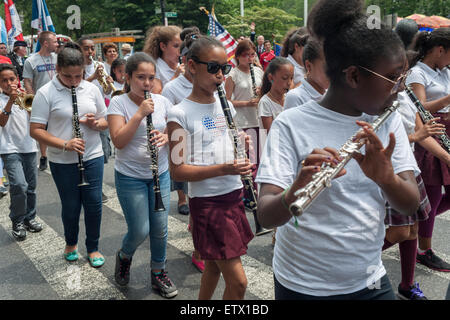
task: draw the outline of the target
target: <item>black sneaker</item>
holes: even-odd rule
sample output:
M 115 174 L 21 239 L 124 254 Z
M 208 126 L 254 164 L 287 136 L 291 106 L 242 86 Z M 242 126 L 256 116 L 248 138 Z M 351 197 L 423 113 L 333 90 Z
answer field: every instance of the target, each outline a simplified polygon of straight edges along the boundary
M 428 300 L 424 295 L 420 288 L 419 289 L 419 284 L 416 282 L 415 284 L 411 286 L 409 290 L 405 290 L 400 287 L 400 284 L 398 287 L 398 297 L 403 300 Z
M 159 274 L 155 275 L 152 271 L 151 274 L 151 281 L 153 289 L 154 289 L 158 290 L 161 295 L 162 296 L 166 298 L 171 298 L 175 297 L 178 293 L 176 286 L 173 283 L 168 277 L 166 272 L 163 269 Z
M 115 280 L 119 285 L 124 286 L 128 284 L 129 283 L 130 275 L 130 268 L 132 260 L 132 258 L 128 259 L 121 259 L 120 256 L 120 249 L 117 253 L 116 257 L 115 274 Z
M 0 199 L 6 195 L 8 194 L 8 189 L 3 185 L 4 186 L 0 186 Z
M 102 192 L 102 203 L 106 203 L 107 202 L 109 198 Z
M 47 157 L 41 157 L 40 159 L 39 170 L 43 171 L 47 169 Z
M 38 222 L 34 219 L 28 221 L 24 221 L 24 225 L 27 230 L 34 233 L 39 232 L 43 229 L 43 228 L 42 224 Z
M 450 272 L 450 265 L 446 262 L 444 261 L 436 255 L 433 253 L 432 249 L 428 249 L 424 254 L 421 254 L 417 253 L 416 260 L 417 262 L 422 264 L 433 270 L 445 272 Z
M 12 230 L 12 234 L 14 238 L 18 241 L 22 241 L 25 240 L 27 233 L 24 225 L 23 222 L 16 222 L 18 223 L 13 223 Z

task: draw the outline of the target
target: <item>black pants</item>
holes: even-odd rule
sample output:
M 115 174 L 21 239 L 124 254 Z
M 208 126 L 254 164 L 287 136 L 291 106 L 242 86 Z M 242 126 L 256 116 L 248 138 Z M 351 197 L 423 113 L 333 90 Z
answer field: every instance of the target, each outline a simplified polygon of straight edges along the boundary
M 328 296 L 313 296 L 300 293 L 291 290 L 286 288 L 280 284 L 274 276 L 275 288 L 275 300 L 396 300 L 396 298 L 387 275 L 384 275 L 380 280 L 380 289 L 373 289 L 365 288 L 359 291 L 353 293 L 340 295 Z

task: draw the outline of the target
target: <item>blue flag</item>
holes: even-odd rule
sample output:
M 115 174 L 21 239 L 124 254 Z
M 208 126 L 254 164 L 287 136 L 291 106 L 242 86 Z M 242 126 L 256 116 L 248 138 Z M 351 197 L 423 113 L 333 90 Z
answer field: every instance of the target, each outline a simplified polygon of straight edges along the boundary
M 4 19 L 0 17 L 0 26 L 1 42 L 6 44 L 7 46 L 8 42 L 7 30 L 6 28 Z
M 38 30 L 38 33 L 45 31 L 49 31 L 56 32 L 46 4 L 44 0 L 33 0 L 32 5 L 32 16 L 31 27 Z M 38 52 L 40 49 L 40 45 L 38 41 L 34 52 Z

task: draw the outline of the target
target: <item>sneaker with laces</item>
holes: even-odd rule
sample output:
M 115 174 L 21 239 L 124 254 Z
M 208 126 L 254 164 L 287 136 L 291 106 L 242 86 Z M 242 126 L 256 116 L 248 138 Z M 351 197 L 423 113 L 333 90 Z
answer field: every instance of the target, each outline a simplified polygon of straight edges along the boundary
M 22 241 L 26 239 L 27 233 L 23 222 L 16 222 L 18 223 L 13 223 L 12 230 L 12 234 L 14 238 L 18 241 Z
M 34 219 L 28 221 L 24 221 L 24 225 L 27 230 L 34 233 L 40 232 L 43 228 L 41 223 L 38 222 Z
M 162 296 L 166 298 L 171 298 L 175 297 L 178 293 L 176 286 L 173 283 L 168 277 L 166 272 L 163 270 L 158 274 L 154 274 L 156 273 L 151 272 L 151 281 L 153 289 L 154 289 L 158 290 L 161 295 Z
M 400 285 L 398 287 L 398 297 L 403 300 L 428 300 L 423 293 L 419 287 L 419 285 L 417 282 L 413 285 L 407 290 L 402 289 Z
M 433 270 L 445 272 L 450 272 L 450 265 L 446 262 L 444 261 L 436 255 L 435 254 L 432 249 L 429 249 L 422 254 L 417 253 L 416 260 L 417 262 L 422 264 Z
M 128 284 L 129 283 L 130 275 L 130 270 L 132 259 L 132 258 L 128 259 L 124 258 L 122 259 L 120 256 L 120 251 L 118 251 L 116 256 L 115 275 L 115 280 L 119 285 L 124 286 Z
M 47 157 L 41 157 L 40 159 L 39 170 L 43 171 L 47 169 Z

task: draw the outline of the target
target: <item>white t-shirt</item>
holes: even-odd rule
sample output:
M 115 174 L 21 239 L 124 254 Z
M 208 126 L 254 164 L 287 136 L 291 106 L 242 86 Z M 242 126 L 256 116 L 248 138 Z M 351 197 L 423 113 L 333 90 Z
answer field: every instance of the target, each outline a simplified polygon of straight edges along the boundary
M 161 58 L 158 58 L 156 62 L 156 73 L 155 78 L 160 79 L 162 83 L 163 88 L 167 82 L 168 83 L 171 79 L 172 79 L 175 74 L 176 70 L 170 68 L 168 64 Z
M 148 142 L 147 137 L 147 124 L 146 117 L 144 117 L 132 139 L 124 148 L 116 150 L 115 169 L 122 174 L 139 179 L 151 179 L 153 178 L 150 166 L 152 162 L 150 154 L 147 149 Z M 119 115 L 124 117 L 126 122 L 130 120 L 139 108 L 128 96 L 128 94 L 123 94 L 113 98 L 108 108 L 107 115 Z M 151 97 L 154 102 L 155 109 L 152 115 L 152 121 L 154 128 L 162 132 L 166 129 L 168 113 L 172 106 L 169 100 L 162 96 L 157 94 L 151 94 Z M 168 170 L 168 158 L 169 148 L 167 144 L 158 150 L 158 173 L 159 175 Z
M 284 105 L 285 110 L 302 105 L 306 103 L 311 100 L 318 102 L 322 99 L 323 95 L 321 94 L 313 87 L 309 83 L 306 79 L 303 79 L 301 85 L 291 90 L 287 93 Z
M 12 104 L 11 113 L 5 126 L 0 131 L 0 154 L 21 153 L 26 153 L 37 152 L 36 141 L 30 137 L 29 127 L 29 115 L 27 111 L 20 109 L 18 105 Z M 0 113 L 2 112 L 9 100 L 9 96 L 2 93 L 0 95 Z
M 292 55 L 289 54 L 287 58 L 294 66 L 294 74 L 293 81 L 295 85 L 299 83 L 300 82 L 304 81 L 305 73 L 305 69 L 299 64 L 297 62 L 292 56 Z
M 179 104 L 173 107 L 169 112 L 168 122 L 174 122 L 180 125 L 185 131 L 187 135 L 187 149 L 184 153 L 186 156 L 186 164 L 200 166 L 207 166 L 226 163 L 234 161 L 234 147 L 229 132 L 226 120 L 219 100 L 216 97 L 216 102 L 211 104 L 202 104 L 186 99 Z M 211 178 L 200 181 L 188 182 L 189 197 L 206 197 L 226 194 L 243 187 L 240 176 L 238 175 L 225 175 Z M 228 102 L 233 116 L 237 113 L 230 101 Z M 175 132 L 172 139 L 178 140 Z
M 33 54 L 25 60 L 23 72 L 23 78 L 32 79 L 32 88 L 35 93 L 44 85 L 53 79 L 56 74 L 57 53 L 52 52 L 49 56 L 44 57 L 37 53 Z
M 266 94 L 260 99 L 260 100 L 258 104 L 258 116 L 261 130 L 262 129 L 264 128 L 261 118 L 262 117 L 272 117 L 274 121 L 275 119 L 283 110 L 283 106 L 282 106 L 278 103 L 274 101 Z
M 48 83 L 37 92 L 33 101 L 31 117 L 30 122 L 44 124 L 48 124 L 47 131 L 54 136 L 67 141 L 73 138 L 73 132 L 72 117 L 73 113 L 71 89 L 66 87 L 55 77 L 52 81 Z M 98 88 L 88 81 L 82 80 L 76 90 L 79 119 L 83 119 L 84 115 L 88 113 L 94 113 L 97 120 L 106 116 L 106 108 L 104 100 Z M 100 140 L 99 131 L 91 129 L 87 125 L 80 123 L 80 130 L 85 141 L 85 152 L 82 159 L 85 161 L 99 157 L 103 155 L 102 145 Z M 65 164 L 78 163 L 78 154 L 74 151 L 68 151 L 48 146 L 48 157 L 50 162 Z
M 288 289 L 305 294 L 317 296 L 325 296 L 352 293 L 371 285 L 381 278 L 386 272 L 381 259 L 381 250 L 385 235 L 384 219 L 385 215 L 385 201 L 382 191 L 377 184 L 365 176 L 355 159 L 351 159 L 346 166 L 347 174 L 332 181 L 332 186 L 324 190 L 298 219 L 298 228 L 294 223 L 294 218 L 277 229 L 277 239 L 274 250 L 273 269 L 277 280 Z M 364 114 L 357 117 L 347 116 L 324 108 L 313 100 L 300 107 L 283 111 L 272 124 L 262 156 L 256 182 L 272 184 L 285 189 L 293 183 L 301 168 L 301 163 L 314 148 L 332 147 L 338 150 L 360 128 L 354 121 L 362 120 L 372 123 L 376 117 Z M 396 145 L 391 159 L 395 174 L 409 170 L 419 171 L 399 114 L 394 112 L 380 128 L 377 133 L 384 146 L 388 145 L 390 131 L 396 135 Z M 359 150 L 364 154 L 364 147 Z
M 400 104 L 397 110 L 400 113 L 405 130 L 408 136 L 415 133 L 415 121 L 416 117 L 417 109 L 406 93 L 407 92 L 403 91 L 398 93 L 397 99 Z M 414 143 L 412 142 L 409 144 L 414 151 Z
M 231 100 L 242 101 L 250 101 L 253 97 L 252 81 L 250 72 L 248 73 L 242 72 L 238 67 L 234 67 L 229 73 L 228 77 L 232 79 L 235 85 L 231 98 Z M 258 119 L 257 111 L 257 107 L 252 106 L 250 107 L 240 107 L 235 109 L 237 113 L 235 119 L 236 127 L 241 129 L 258 127 L 259 124 Z M 264 73 L 262 69 L 258 67 L 254 67 L 254 70 L 256 87 L 260 87 L 262 84 L 262 80 Z
M 423 85 L 425 88 L 427 102 L 437 100 L 441 98 L 446 97 L 450 92 L 450 83 L 448 74 L 449 72 L 447 67 L 442 70 L 434 70 L 424 63 L 419 61 L 412 69 L 411 67 L 411 72 L 406 81 L 406 84 L 409 85 L 413 83 L 417 83 Z M 450 111 L 450 107 L 448 106 L 439 110 L 438 112 L 443 113 Z
M 95 63 L 96 63 L 99 64 L 96 66 L 98 66 L 102 65 L 104 68 L 104 70 L 106 70 L 105 65 L 101 62 L 95 61 L 97 62 L 86 65 L 85 66 L 85 70 L 84 79 L 86 79 L 93 75 L 94 74 L 96 69 L 95 67 Z M 108 97 L 107 96 L 103 90 L 103 88 L 100 84 L 100 82 L 96 79 L 92 81 L 91 82 L 91 83 L 98 87 L 104 99 L 105 98 Z
M 190 95 L 192 91 L 193 85 L 184 75 L 181 75 L 175 79 L 168 82 L 164 87 L 161 93 L 164 97 L 168 98 L 172 103 L 174 105 L 178 104 L 185 98 Z

